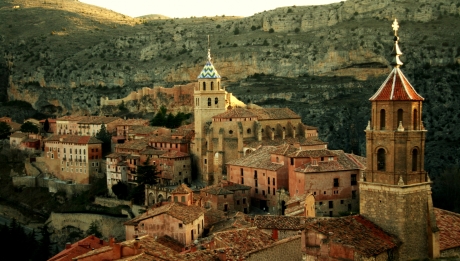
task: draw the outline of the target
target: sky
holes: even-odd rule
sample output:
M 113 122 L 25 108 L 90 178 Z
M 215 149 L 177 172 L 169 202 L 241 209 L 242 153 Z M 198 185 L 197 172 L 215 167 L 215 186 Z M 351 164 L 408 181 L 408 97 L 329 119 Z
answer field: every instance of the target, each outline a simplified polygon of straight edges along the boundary
M 256 13 L 271 10 L 279 7 L 288 6 L 322 5 L 336 2 L 340 2 L 340 0 L 251 0 L 194 0 L 106 0 L 79 0 L 82 2 L 98 6 L 133 17 L 136 17 L 151 14 L 161 14 L 172 18 L 176 17 L 178 18 L 209 16 L 223 15 L 230 16 L 251 16 Z

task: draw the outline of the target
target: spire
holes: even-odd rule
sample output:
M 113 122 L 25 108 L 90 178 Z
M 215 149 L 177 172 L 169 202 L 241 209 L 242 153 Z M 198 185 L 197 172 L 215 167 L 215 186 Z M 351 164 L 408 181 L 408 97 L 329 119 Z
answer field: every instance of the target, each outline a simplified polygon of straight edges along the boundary
M 392 26 L 394 33 L 394 46 L 393 50 L 392 55 L 394 55 L 393 62 L 392 60 L 392 65 L 395 67 L 399 67 L 404 64 L 400 61 L 399 56 L 403 55 L 402 54 L 398 44 L 399 39 L 398 34 L 399 25 L 397 21 L 397 19 L 395 19 L 392 25 Z
M 399 25 L 396 19 L 395 19 L 392 26 L 394 33 L 394 47 L 392 53 L 394 56 L 392 63 L 394 67 L 390 74 L 378 90 L 370 99 L 371 101 L 380 100 L 390 100 L 421 101 L 425 99 L 418 94 L 410 83 L 400 69 L 400 66 L 403 65 L 399 58 L 402 54 L 398 45 L 399 38 L 398 33 Z
M 209 34 L 208 36 L 208 51 L 207 58 L 208 60 L 205 65 L 201 72 L 197 78 L 200 79 L 206 78 L 208 79 L 212 79 L 221 78 L 221 77 L 216 70 L 213 65 L 211 61 L 212 60 L 211 55 L 210 45 Z

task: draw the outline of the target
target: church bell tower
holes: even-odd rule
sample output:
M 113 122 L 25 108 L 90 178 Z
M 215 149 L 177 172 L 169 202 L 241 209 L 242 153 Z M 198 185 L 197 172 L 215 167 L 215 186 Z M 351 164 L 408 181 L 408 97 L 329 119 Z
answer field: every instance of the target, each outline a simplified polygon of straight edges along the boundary
M 402 243 L 395 254 L 396 260 L 420 259 L 439 256 L 439 242 L 431 195 L 431 182 L 424 168 L 424 161 L 426 132 L 421 119 L 423 97 L 419 95 L 400 69 L 403 64 L 400 59 L 402 53 L 398 44 L 399 40 L 398 33 L 399 26 L 396 19 L 392 25 L 394 31 L 393 68 L 389 75 L 377 91 L 370 99 L 372 104 L 371 119 L 366 129 L 366 147 L 367 167 L 364 175 L 361 179 L 359 187 L 360 199 L 360 213 L 389 233 L 398 236 Z
M 221 84 L 221 78 L 211 61 L 211 55 L 209 47 L 208 50 L 208 59 L 204 67 L 198 77 L 198 82 L 195 86 L 194 91 L 194 111 L 195 133 L 195 144 L 193 153 L 197 155 L 198 177 L 209 185 L 214 183 L 214 170 L 212 154 L 207 153 L 208 149 L 213 147 L 213 140 L 208 140 L 207 137 L 213 137 L 207 133 L 212 132 L 212 117 L 226 111 L 226 93 L 225 89 Z

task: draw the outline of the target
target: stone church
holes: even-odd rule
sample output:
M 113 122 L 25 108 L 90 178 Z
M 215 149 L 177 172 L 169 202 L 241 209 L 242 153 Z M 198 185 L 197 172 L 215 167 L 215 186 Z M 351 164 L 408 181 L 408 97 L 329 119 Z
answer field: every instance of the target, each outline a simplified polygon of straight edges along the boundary
M 310 144 L 316 142 L 323 144 L 318 138 L 318 133 L 316 128 L 304 125 L 301 121 L 301 117 L 288 108 L 262 108 L 253 104 L 246 105 L 233 97 L 231 93 L 227 93 L 221 82 L 221 77 L 212 64 L 210 50 L 208 50 L 208 60 L 198 77 L 194 90 L 194 111 L 195 137 L 194 142 L 191 146 L 191 153 L 195 155 L 198 168 L 198 178 L 208 185 L 217 184 L 226 174 L 225 163 L 243 156 L 261 145 L 277 145 L 285 143 L 293 144 L 297 143 L 301 145 L 306 142 Z

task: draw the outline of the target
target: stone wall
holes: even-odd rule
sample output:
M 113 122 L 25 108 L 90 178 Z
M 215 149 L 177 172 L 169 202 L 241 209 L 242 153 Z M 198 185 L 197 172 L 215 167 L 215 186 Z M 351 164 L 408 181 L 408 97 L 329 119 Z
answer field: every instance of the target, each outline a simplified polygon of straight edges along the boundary
M 430 209 L 428 197 L 431 197 L 431 192 L 430 183 L 423 183 L 415 185 L 397 186 L 360 182 L 359 186 L 360 196 L 360 209 L 361 215 L 373 222 L 388 233 L 395 235 L 402 241 L 402 245 L 398 249 L 396 255 L 396 260 L 424 259 L 428 257 L 428 236 L 427 228 L 430 224 L 428 218 Z
M 13 186 L 19 187 L 23 186 L 28 187 L 35 187 L 36 185 L 36 178 L 31 176 L 16 176 L 12 177 Z
M 442 250 L 440 254 L 441 254 L 441 257 L 460 257 L 460 247 L 456 247 L 458 248 L 454 248 L 443 250 Z
M 302 261 L 301 240 L 301 235 L 288 238 L 278 241 L 271 245 L 256 251 L 250 252 L 247 255 L 246 260 L 251 261 L 279 260 Z
M 66 230 L 68 227 L 77 228 L 82 231 L 87 231 L 92 223 L 94 222 L 98 224 L 100 232 L 102 233 L 104 239 L 106 240 L 110 237 L 114 237 L 118 241 L 125 241 L 125 232 L 123 223 L 129 220 L 127 217 L 116 217 L 106 216 L 98 214 L 80 213 L 51 213 L 50 217 L 48 218 L 47 222 L 50 222 L 50 226 L 54 231 L 54 237 L 58 238 L 67 237 Z

